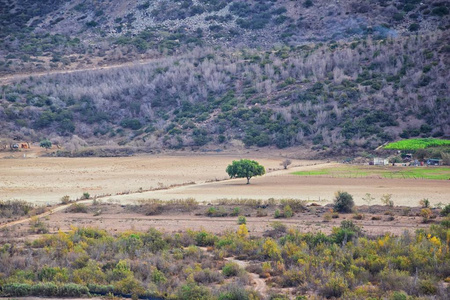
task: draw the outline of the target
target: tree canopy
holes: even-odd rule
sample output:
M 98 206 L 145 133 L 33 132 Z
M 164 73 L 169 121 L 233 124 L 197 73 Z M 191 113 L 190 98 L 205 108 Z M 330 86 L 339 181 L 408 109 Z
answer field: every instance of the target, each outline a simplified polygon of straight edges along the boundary
M 42 140 L 40 143 L 40 147 L 45 148 L 46 150 L 51 148 L 52 146 L 52 144 L 50 140 L 46 139 Z
M 250 178 L 254 176 L 265 175 L 265 168 L 257 162 L 253 160 L 243 159 L 238 161 L 234 161 L 229 165 L 227 166 L 226 171 L 231 178 L 247 178 L 247 184 L 251 183 L 250 182 Z

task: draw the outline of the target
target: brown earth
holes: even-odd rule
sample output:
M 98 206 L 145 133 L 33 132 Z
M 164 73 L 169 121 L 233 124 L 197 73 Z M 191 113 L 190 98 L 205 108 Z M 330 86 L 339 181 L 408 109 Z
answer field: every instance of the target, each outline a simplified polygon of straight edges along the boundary
M 290 198 L 314 201 L 322 203 L 331 203 L 335 192 L 339 190 L 346 191 L 352 194 L 357 205 L 364 205 L 363 197 L 369 192 L 375 199 L 372 204 L 381 204 L 380 199 L 383 194 L 393 194 L 392 199 L 396 205 L 417 206 L 421 199 L 428 198 L 432 204 L 442 203 L 446 204 L 450 203 L 450 181 L 436 180 L 408 179 L 362 178 L 309 177 L 292 175 L 287 172 L 278 171 L 266 176 L 252 179 L 250 185 L 245 185 L 246 179 L 239 179 L 188 186 L 179 187 L 172 189 L 145 193 L 110 197 L 111 200 L 129 203 L 137 199 L 154 198 L 165 200 L 193 197 L 199 201 L 210 201 L 225 198 L 241 198 L 264 199 L 273 198 L 277 199 Z M 311 169 L 311 167 L 300 167 L 290 169 L 294 171 Z
M 330 167 L 336 164 L 319 161 L 292 160 L 292 166 L 287 170 L 281 170 L 280 162 L 285 158 L 280 156 L 241 152 L 234 154 L 160 155 L 148 155 L 114 158 L 59 158 L 49 157 L 0 159 L 0 188 L 1 200 L 18 199 L 29 201 L 38 204 L 57 204 L 64 195 L 69 195 L 71 199 L 80 198 L 85 191 L 92 196 L 102 196 L 104 201 L 127 203 L 135 203 L 137 200 L 155 198 L 163 200 L 193 198 L 200 202 L 226 198 L 282 199 L 291 198 L 314 201 L 322 203 L 330 203 L 336 191 L 341 190 L 346 191 L 354 196 L 356 204 L 361 205 L 366 204 L 362 199 L 367 192 L 377 199 L 370 204 L 380 204 L 380 197 L 384 194 L 393 194 L 392 199 L 396 205 L 417 206 L 421 199 L 428 198 L 433 205 L 439 203 L 448 204 L 450 199 L 450 181 L 438 180 L 410 179 L 310 177 L 290 175 L 293 171 L 318 169 L 325 166 Z M 268 175 L 251 179 L 251 184 L 247 186 L 245 179 L 227 180 L 226 167 L 231 161 L 240 158 L 256 159 L 267 168 Z
M 14 159 L 0 159 L 0 190 L 1 200 L 18 199 L 40 204 L 58 204 L 62 196 L 69 195 L 71 199 L 80 198 L 84 192 L 88 192 L 91 196 L 126 194 L 135 192 L 165 188 L 174 185 L 182 185 L 227 179 L 226 166 L 233 160 L 243 158 L 257 159 L 268 171 L 280 168 L 281 157 L 271 157 L 259 155 L 249 155 L 245 153 L 232 155 L 216 155 L 212 154 L 191 156 L 182 155 L 174 156 L 162 156 L 152 155 L 112 158 L 59 158 L 49 157 L 23 158 L 23 154 L 17 152 Z M 305 161 L 293 160 L 293 165 L 309 165 L 323 163 L 319 161 Z M 145 193 L 144 197 L 152 197 L 151 194 Z M 144 194 L 138 193 L 137 198 Z M 119 197 L 113 199 L 121 201 Z
M 205 230 L 218 234 L 228 231 L 238 231 L 237 216 L 230 215 L 237 206 L 240 210 L 239 214 L 246 216 L 249 233 L 254 236 L 273 234 L 272 224 L 277 221 L 303 232 L 322 232 L 329 235 L 334 227 L 338 227 L 343 220 L 351 220 L 357 225 L 362 227 L 365 234 L 377 236 L 389 233 L 396 235 L 400 235 L 406 230 L 413 232 L 417 229 L 426 227 L 441 220 L 438 210 L 433 210 L 433 215 L 437 217 L 425 224 L 419 215 L 422 208 L 374 206 L 360 206 L 356 208 L 362 219 L 355 219 L 356 214 L 335 214 L 333 218 L 327 218 L 326 215 L 330 215 L 331 205 L 322 206 L 316 204 L 308 206 L 306 210 L 296 212 L 292 218 L 274 218 L 275 209 L 283 210 L 280 206 L 274 205 L 264 206 L 263 210 L 266 216 L 257 217 L 258 207 L 235 204 L 223 205 L 207 204 L 192 208 L 188 211 L 174 207 L 169 207 L 154 215 L 148 215 L 151 211 L 144 201 L 137 205 L 125 205 L 99 201 L 94 204 L 92 202 L 87 205 L 87 213 L 74 213 L 68 207 L 51 210 L 40 218 L 50 233 L 60 231 L 69 231 L 73 227 L 92 227 L 106 230 L 111 233 L 119 233 L 130 230 L 137 231 L 146 231 L 151 227 L 167 233 L 174 233 L 189 230 Z M 30 219 L 25 219 L 14 226 L 7 226 L 8 219 L 2 218 L 0 222 L 0 241 L 13 240 L 33 239 L 37 237 L 32 228 Z M 228 213 L 226 217 L 207 217 L 207 211 L 212 206 Z
M 68 206 L 49 207 L 46 214 L 40 216 L 51 232 L 70 230 L 71 226 L 96 227 L 113 232 L 121 232 L 125 230 L 146 230 L 151 227 L 171 233 L 188 229 L 199 230 L 204 228 L 215 233 L 222 233 L 226 230 L 237 231 L 237 217 L 212 218 L 205 216 L 205 211 L 219 199 L 238 199 L 249 198 L 266 200 L 270 198 L 280 199 L 285 198 L 301 199 L 322 205 L 296 214 L 293 218 L 281 220 L 287 225 L 306 231 L 330 233 L 333 226 L 338 226 L 343 219 L 353 219 L 353 214 L 343 215 L 324 223 L 324 214 L 329 213 L 330 203 L 335 191 L 344 190 L 352 194 L 358 206 L 366 204 L 362 199 L 366 192 L 376 198 L 371 205 L 380 204 L 381 194 L 390 193 L 395 204 L 404 206 L 387 209 L 380 206 L 370 213 L 365 205 L 358 208 L 366 216 L 361 220 L 354 220 L 369 234 L 377 235 L 387 233 L 401 234 L 405 230 L 412 230 L 429 225 L 422 223 L 417 206 L 420 199 L 428 198 L 432 204 L 449 203 L 450 181 L 404 179 L 307 177 L 291 175 L 294 170 L 313 170 L 324 166 L 331 167 L 339 164 L 330 162 L 293 160 L 291 168 L 283 171 L 279 165 L 283 156 L 266 156 L 260 153 L 239 153 L 235 154 L 208 154 L 192 156 L 183 155 L 161 156 L 152 155 L 117 158 L 42 158 L 0 159 L 0 192 L 3 200 L 22 199 L 38 204 L 58 204 L 62 196 L 68 195 L 73 199 L 81 197 L 83 192 L 99 195 L 94 206 L 91 199 L 82 202 L 89 206 L 89 213 L 78 213 L 66 212 Z M 203 204 L 194 211 L 186 212 L 177 210 L 156 215 L 146 215 L 145 211 L 128 209 L 142 204 L 139 200 L 152 199 L 184 199 L 192 197 Z M 263 177 L 252 178 L 249 186 L 244 179 L 227 180 L 225 168 L 233 159 L 245 158 L 257 159 L 269 172 Z M 243 208 L 242 213 L 247 216 L 248 229 L 252 235 L 262 235 L 271 230 L 271 223 L 278 220 L 273 218 L 275 207 L 268 209 L 267 217 L 257 217 L 255 208 L 251 209 Z M 17 224 L 12 223 L 15 218 L 4 218 L 0 220 L 1 237 L 30 238 L 30 220 L 25 219 Z M 233 207 L 224 207 L 230 211 Z

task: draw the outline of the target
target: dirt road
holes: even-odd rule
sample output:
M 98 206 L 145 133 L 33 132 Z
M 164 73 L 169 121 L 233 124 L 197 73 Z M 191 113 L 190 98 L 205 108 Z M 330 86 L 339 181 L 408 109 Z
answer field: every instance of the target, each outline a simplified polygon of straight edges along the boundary
M 76 69 L 51 70 L 43 72 L 36 72 L 18 73 L 4 76 L 0 76 L 0 85 L 4 85 L 19 81 L 26 78 L 32 77 L 34 78 L 56 74 L 65 74 L 82 72 L 89 71 L 102 70 L 120 68 L 141 65 L 147 64 L 158 60 L 153 58 L 154 59 L 137 60 L 137 61 L 114 64 L 102 66 L 95 66 Z
M 248 273 L 250 277 L 252 284 L 253 289 L 261 295 L 261 296 L 266 297 L 267 295 L 267 285 L 264 279 L 259 276 L 258 274 L 254 273 Z M 230 262 L 236 263 L 240 268 L 245 269 L 250 263 L 249 261 L 239 260 L 233 257 L 229 257 L 224 259 Z

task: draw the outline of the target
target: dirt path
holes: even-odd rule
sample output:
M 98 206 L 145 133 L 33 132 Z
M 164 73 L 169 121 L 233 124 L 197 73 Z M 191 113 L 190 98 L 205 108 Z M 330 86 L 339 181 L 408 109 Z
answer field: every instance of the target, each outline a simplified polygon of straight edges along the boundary
M 103 66 L 96 66 L 77 69 L 55 70 L 51 70 L 43 72 L 38 72 L 18 73 L 6 76 L 0 76 L 0 82 L 2 85 L 9 84 L 13 83 L 14 81 L 18 81 L 25 78 L 32 77 L 39 77 L 48 75 L 59 74 L 67 74 L 80 72 L 111 69 L 126 67 L 141 65 L 156 61 L 156 57 L 151 59 L 137 60 L 135 61 L 116 64 L 107 65 Z
M 267 297 L 267 285 L 264 279 L 259 276 L 258 274 L 248 272 L 250 273 L 248 273 L 251 279 L 252 285 L 255 291 L 256 291 L 263 296 L 263 298 Z M 240 260 L 236 259 L 233 257 L 228 257 L 230 258 L 225 258 L 226 261 L 232 262 L 237 264 L 241 268 L 245 269 L 249 266 L 250 262 L 248 261 Z
M 259 274 L 249 272 L 248 273 L 250 277 L 252 286 L 256 292 L 257 292 L 264 298 L 266 298 L 268 294 L 267 293 L 267 285 L 264 279 L 260 278 Z M 235 263 L 241 268 L 245 270 L 249 265 L 250 263 L 249 261 L 239 260 L 234 257 L 226 257 L 228 258 L 224 258 L 224 260 L 230 262 Z M 205 247 L 198 247 L 202 250 L 208 255 L 212 256 L 211 252 L 207 252 L 207 248 Z
M 38 218 L 42 218 L 53 214 L 60 211 L 64 210 L 72 205 L 74 203 L 69 203 L 71 204 L 68 204 L 57 206 L 46 212 L 32 217 L 27 218 L 14 221 L 0 225 L 0 229 L 8 227 L 10 227 L 28 222 L 30 222 L 33 218 L 37 217 Z M 80 201 L 77 201 L 78 204 L 88 204 L 93 202 L 93 200 L 84 200 Z

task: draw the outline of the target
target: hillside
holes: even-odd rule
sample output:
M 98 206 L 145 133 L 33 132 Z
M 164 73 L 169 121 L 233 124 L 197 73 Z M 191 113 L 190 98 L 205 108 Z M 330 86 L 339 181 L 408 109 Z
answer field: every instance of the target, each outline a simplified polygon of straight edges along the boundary
M 335 1 L 321 0 L 291 1 L 287 0 L 273 1 L 183 0 L 179 1 L 169 0 L 150 1 L 146 0 L 117 1 L 53 0 L 34 1 L 26 0 L 0 0 L 0 40 L 0 72 L 7 73 L 35 70 L 62 69 L 101 65 L 184 52 L 197 47 L 216 46 L 239 49 L 244 47 L 270 49 L 274 46 L 296 46 L 303 43 L 348 40 L 370 36 L 380 39 L 448 30 L 450 24 L 449 5 L 446 1 L 416 0 L 377 0 L 365 1 L 347 0 Z
M 145 150 L 166 148 L 179 149 L 217 149 L 232 148 L 242 144 L 248 147 L 279 147 L 302 146 L 316 150 L 319 155 L 346 155 L 358 150 L 371 150 L 382 144 L 400 138 L 421 136 L 450 137 L 449 94 L 449 4 L 437 1 L 334 1 L 126 1 L 44 1 L 38 6 L 31 1 L 6 1 L 1 9 L 2 41 L 0 48 L 0 70 L 6 77 L 18 73 L 30 73 L 29 77 L 2 86 L 0 102 L 0 138 L 37 141 L 46 137 L 63 144 L 69 152 L 86 145 L 126 146 Z M 87 68 L 99 69 L 32 77 L 32 72 Z M 107 65 L 136 61 L 149 58 L 147 63 L 127 64 L 122 67 L 100 69 Z

